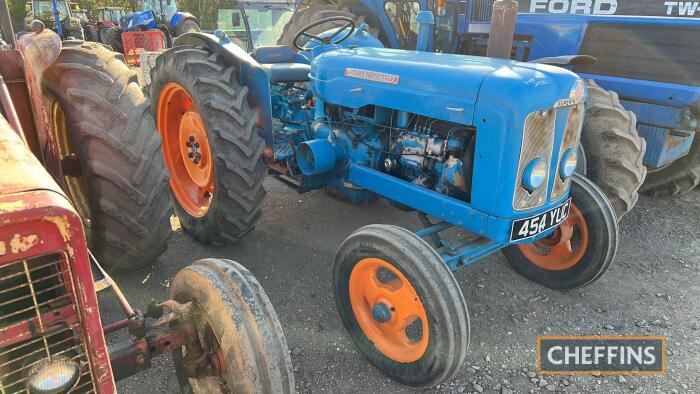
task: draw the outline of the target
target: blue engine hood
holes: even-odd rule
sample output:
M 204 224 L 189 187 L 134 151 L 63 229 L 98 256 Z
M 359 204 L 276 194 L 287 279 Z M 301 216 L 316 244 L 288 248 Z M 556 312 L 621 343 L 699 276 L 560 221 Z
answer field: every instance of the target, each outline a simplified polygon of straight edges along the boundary
M 567 98 L 578 77 L 568 70 L 544 65 L 481 57 L 379 48 L 354 48 L 330 50 L 315 57 L 312 63 L 311 82 L 313 92 L 325 102 L 355 108 L 367 105 L 377 105 L 468 125 L 474 124 L 475 107 L 477 102 L 504 106 L 509 118 L 514 120 L 534 110 L 550 108 L 560 99 Z M 484 93 L 479 92 L 486 85 Z

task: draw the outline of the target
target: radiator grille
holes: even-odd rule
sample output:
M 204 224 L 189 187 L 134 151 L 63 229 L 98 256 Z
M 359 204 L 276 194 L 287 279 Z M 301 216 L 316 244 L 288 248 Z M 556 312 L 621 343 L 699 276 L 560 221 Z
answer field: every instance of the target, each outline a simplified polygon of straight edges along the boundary
M 557 169 L 551 196 L 552 200 L 556 200 L 566 193 L 569 188 L 571 181 L 571 177 L 563 181 L 559 175 L 559 169 L 563 156 L 568 149 L 577 147 L 580 139 L 580 135 L 583 123 L 584 115 L 584 104 L 580 103 L 571 107 L 561 108 L 557 110 L 563 112 L 567 110 L 569 111 L 566 128 L 557 164 Z
M 32 366 L 43 360 L 60 356 L 69 358 L 80 366 L 81 376 L 72 393 L 88 393 L 95 392 L 94 381 L 90 366 L 80 322 L 80 316 L 74 296 L 75 289 L 67 258 L 63 252 L 29 259 L 16 261 L 0 266 L 0 394 L 26 393 L 25 385 L 28 373 Z
M 549 179 L 549 164 L 551 161 L 553 146 L 554 130 L 556 117 L 556 109 L 551 109 L 544 111 L 537 111 L 528 115 L 524 124 L 516 186 L 513 203 L 513 208 L 517 210 L 524 210 L 540 206 L 545 203 L 547 195 L 547 187 L 540 187 L 531 193 L 523 187 L 521 182 L 523 174 L 529 162 L 538 157 L 543 157 L 547 163 L 547 170 L 546 179 Z

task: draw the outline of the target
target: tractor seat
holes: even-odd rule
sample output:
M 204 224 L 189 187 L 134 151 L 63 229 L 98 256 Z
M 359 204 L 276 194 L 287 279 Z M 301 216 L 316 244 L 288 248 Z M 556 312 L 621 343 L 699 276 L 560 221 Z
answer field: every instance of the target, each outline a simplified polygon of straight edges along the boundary
M 271 83 L 292 82 L 304 82 L 309 80 L 310 66 L 307 62 L 306 58 L 292 51 L 290 47 L 286 46 L 263 46 L 255 48 L 252 55 L 258 62 L 268 75 Z

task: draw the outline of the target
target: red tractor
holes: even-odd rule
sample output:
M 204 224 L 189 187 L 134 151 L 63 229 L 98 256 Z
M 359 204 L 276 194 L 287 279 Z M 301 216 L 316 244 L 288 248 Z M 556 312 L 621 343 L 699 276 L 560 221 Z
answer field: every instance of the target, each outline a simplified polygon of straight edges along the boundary
M 98 34 L 99 39 L 98 41 L 106 44 L 110 44 L 110 39 L 115 40 L 109 37 L 109 34 L 115 34 L 109 32 L 111 28 L 119 26 L 119 19 L 124 15 L 125 11 L 123 7 L 102 7 L 95 10 L 92 15 L 93 23 Z
M 166 248 L 172 204 L 157 131 L 137 79 L 117 54 L 96 43 L 75 40 L 63 42 L 39 21 L 32 22 L 33 31 L 15 40 L 6 0 L 0 1 L 0 247 L 0 393 L 113 393 L 116 381 L 150 368 L 152 358 L 171 352 L 182 392 L 294 392 L 293 374 L 287 347 L 278 319 L 261 286 L 245 268 L 230 260 L 202 259 L 177 273 L 171 284 L 169 300 L 151 303 L 143 312 L 132 307 L 107 272 L 134 269 L 150 263 Z M 124 310 L 124 318 L 106 325 L 101 322 L 96 292 L 110 287 Z M 126 338 L 107 347 L 106 335 L 127 331 Z

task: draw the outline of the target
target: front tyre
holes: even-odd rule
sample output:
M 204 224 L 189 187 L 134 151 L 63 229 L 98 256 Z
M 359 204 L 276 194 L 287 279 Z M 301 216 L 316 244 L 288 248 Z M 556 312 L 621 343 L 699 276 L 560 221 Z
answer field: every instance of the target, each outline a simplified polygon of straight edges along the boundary
M 163 153 L 170 176 L 171 189 L 176 200 L 175 210 L 184 230 L 202 243 L 221 244 L 240 239 L 252 230 L 261 213 L 260 207 L 265 193 L 263 183 L 267 170 L 262 158 L 264 142 L 257 132 L 256 115 L 247 102 L 248 87 L 239 85 L 237 68 L 226 64 L 222 56 L 197 47 L 179 46 L 167 51 L 157 58 L 156 65 L 151 71 L 151 108 L 163 141 Z
M 430 387 L 449 379 L 459 370 L 465 358 L 469 342 L 469 317 L 465 300 L 456 279 L 437 253 L 424 241 L 406 229 L 389 225 L 371 225 L 359 229 L 343 242 L 335 256 L 333 271 L 336 304 L 345 327 L 362 354 L 381 371 L 403 384 L 416 387 Z
M 555 289 L 572 289 L 585 286 L 597 280 L 612 264 L 618 246 L 618 227 L 615 213 L 610 203 L 600 189 L 588 179 L 575 173 L 571 188 L 572 205 L 568 218 L 558 226 L 552 235 L 529 244 L 510 246 L 503 249 L 504 255 L 515 271 L 530 280 Z
M 182 393 L 294 393 L 294 377 L 285 337 L 276 314 L 262 287 L 249 271 L 239 264 L 229 260 L 203 259 L 178 272 L 171 285 L 171 298 L 180 303 L 192 302 L 192 311 L 199 340 L 196 345 L 209 357 L 214 357 L 222 367 L 223 373 L 205 374 L 193 378 L 186 375 L 183 366 L 183 349 L 173 350 L 173 357 Z

